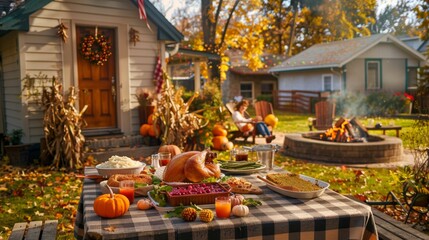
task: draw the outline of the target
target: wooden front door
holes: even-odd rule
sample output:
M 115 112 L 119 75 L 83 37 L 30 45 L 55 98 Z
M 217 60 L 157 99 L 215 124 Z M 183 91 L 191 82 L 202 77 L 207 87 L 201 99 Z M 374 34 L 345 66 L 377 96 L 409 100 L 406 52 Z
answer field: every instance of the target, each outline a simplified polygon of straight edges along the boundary
M 88 123 L 87 129 L 113 128 L 117 127 L 116 91 L 115 50 L 115 30 L 110 28 L 100 28 L 84 26 L 78 26 L 76 33 L 78 54 L 77 54 L 79 93 L 79 105 L 81 110 L 86 104 L 88 107 L 83 116 L 84 120 Z M 103 35 L 111 45 L 111 50 L 112 54 L 103 65 L 98 65 L 83 57 L 81 45 L 83 38 L 89 36 L 89 35 L 94 36 L 96 30 L 98 34 Z M 92 49 L 94 49 L 100 45 L 93 45 Z

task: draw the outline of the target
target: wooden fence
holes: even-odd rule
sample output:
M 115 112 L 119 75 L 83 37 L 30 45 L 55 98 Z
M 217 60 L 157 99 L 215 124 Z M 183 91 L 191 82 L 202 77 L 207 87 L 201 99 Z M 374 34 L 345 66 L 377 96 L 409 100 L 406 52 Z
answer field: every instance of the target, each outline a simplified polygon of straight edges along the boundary
M 273 92 L 273 105 L 274 109 L 282 110 L 299 113 L 314 113 L 314 104 L 319 101 L 324 100 L 331 94 L 328 92 L 313 91 L 291 90 L 277 90 Z

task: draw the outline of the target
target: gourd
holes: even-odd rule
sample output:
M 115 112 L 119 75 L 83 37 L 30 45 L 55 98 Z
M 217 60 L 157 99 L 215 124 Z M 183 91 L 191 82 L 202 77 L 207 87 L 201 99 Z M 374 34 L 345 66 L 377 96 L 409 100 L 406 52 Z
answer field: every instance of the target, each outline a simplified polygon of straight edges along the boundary
M 249 208 L 247 206 L 243 205 L 237 205 L 232 208 L 232 213 L 234 216 L 243 217 L 248 215 L 249 213 Z
M 130 204 L 129 200 L 128 199 L 125 195 L 119 194 L 114 194 L 111 188 L 107 185 L 108 188 L 110 193 L 101 195 L 97 197 L 94 201 L 93 207 L 96 214 L 102 217 L 109 218 L 114 218 L 119 217 L 123 215 L 128 211 Z
M 239 194 L 235 194 L 232 198 L 231 196 L 231 206 L 233 207 L 237 205 L 241 205 L 243 202 L 244 198 L 243 196 Z
M 164 145 L 159 148 L 158 152 L 167 152 L 171 153 L 171 157 L 175 157 L 173 156 L 180 154 L 181 152 L 180 148 L 178 146 L 174 145 Z
M 152 208 L 152 205 L 150 200 L 146 198 L 142 199 L 140 199 L 137 203 L 137 208 L 141 210 L 146 210 Z

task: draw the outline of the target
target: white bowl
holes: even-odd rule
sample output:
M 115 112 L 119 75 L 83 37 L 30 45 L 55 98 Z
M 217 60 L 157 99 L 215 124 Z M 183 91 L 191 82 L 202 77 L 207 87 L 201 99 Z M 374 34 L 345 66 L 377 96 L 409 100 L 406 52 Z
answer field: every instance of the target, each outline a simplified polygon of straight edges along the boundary
M 112 175 L 117 174 L 140 174 L 140 173 L 144 168 L 147 165 L 144 163 L 140 162 L 141 165 L 140 166 L 125 168 L 104 168 L 99 165 L 96 165 L 96 168 L 100 176 L 109 177 Z

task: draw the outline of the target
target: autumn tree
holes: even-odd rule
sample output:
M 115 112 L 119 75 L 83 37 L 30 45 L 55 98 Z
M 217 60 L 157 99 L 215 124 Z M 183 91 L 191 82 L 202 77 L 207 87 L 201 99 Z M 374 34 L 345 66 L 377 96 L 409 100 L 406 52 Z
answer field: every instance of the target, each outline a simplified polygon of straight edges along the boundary
M 406 0 L 401 0 L 395 5 L 387 5 L 377 14 L 375 23 L 371 25 L 371 33 L 384 33 L 388 32 L 398 36 L 401 35 L 414 35 L 416 30 L 412 27 L 415 26 L 415 19 L 409 16 L 413 14 L 413 10 L 412 3 Z
M 419 108 L 421 112 L 428 113 L 429 109 L 427 109 L 427 104 L 429 92 L 429 67 L 427 63 L 420 69 L 420 77 L 418 82 L 417 93 L 417 103 Z M 425 41 L 429 40 L 428 32 L 429 34 L 429 0 L 423 0 L 413 9 L 416 13 L 417 18 L 419 22 L 418 28 L 420 31 L 420 38 Z M 426 48 L 425 55 L 428 62 L 429 60 L 429 47 Z M 424 104 L 426 101 L 426 105 Z

